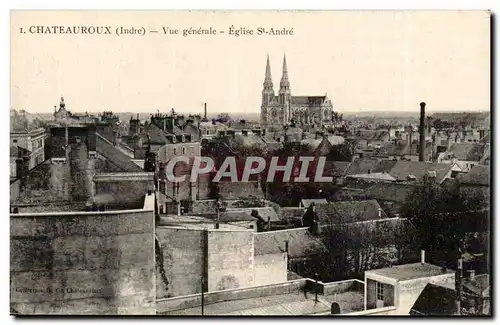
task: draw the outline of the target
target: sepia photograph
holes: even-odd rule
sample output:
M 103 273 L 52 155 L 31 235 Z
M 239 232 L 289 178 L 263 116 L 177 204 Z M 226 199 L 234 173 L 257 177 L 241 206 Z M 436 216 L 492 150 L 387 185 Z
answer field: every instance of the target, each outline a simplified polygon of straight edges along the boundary
M 491 52 L 492 12 L 488 10 L 388 10 L 384 11 L 284 10 L 10 10 L 10 314 L 14 316 L 94 315 L 105 316 L 369 316 L 459 316 L 492 317 L 490 229 L 492 138 Z

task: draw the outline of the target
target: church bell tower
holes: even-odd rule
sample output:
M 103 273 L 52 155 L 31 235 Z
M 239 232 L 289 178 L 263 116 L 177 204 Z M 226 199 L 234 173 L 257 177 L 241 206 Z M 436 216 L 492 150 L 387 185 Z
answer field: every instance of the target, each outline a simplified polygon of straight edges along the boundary
M 284 123 L 288 123 L 290 113 L 291 95 L 290 84 L 288 76 L 286 57 L 285 54 L 283 61 L 283 66 L 282 77 L 280 82 L 279 99 L 279 105 L 283 108 L 284 112 L 283 111 L 284 119 Z

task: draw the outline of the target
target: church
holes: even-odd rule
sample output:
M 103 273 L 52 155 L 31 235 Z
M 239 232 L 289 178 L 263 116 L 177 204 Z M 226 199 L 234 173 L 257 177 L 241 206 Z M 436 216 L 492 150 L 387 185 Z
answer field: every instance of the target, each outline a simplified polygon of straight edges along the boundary
M 268 55 L 262 94 L 261 117 L 261 123 L 264 128 L 279 128 L 294 122 L 296 126 L 311 127 L 320 127 L 332 124 L 333 105 L 326 95 L 322 96 L 292 96 L 290 86 L 287 68 L 286 55 L 283 59 L 283 68 L 279 91 L 277 97 L 275 94 L 272 79 L 269 57 Z

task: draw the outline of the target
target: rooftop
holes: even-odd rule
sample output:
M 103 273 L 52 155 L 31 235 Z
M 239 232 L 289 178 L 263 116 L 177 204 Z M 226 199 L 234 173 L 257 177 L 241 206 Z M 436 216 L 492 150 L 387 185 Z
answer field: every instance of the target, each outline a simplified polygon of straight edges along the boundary
M 477 185 L 490 186 L 490 166 L 476 165 L 468 172 L 462 175 L 457 176 L 461 184 Z
M 162 215 L 160 218 L 159 226 L 162 226 L 180 228 L 197 230 L 210 229 L 215 229 L 215 223 L 214 219 L 202 217 L 203 216 L 187 216 L 183 215 L 179 216 L 175 215 Z M 219 230 L 243 230 L 244 227 L 229 223 L 226 221 L 221 221 L 219 225 Z
M 486 143 L 470 143 L 464 142 L 466 143 L 453 143 L 450 148 L 448 152 L 452 153 L 457 159 L 465 161 L 479 161 L 485 153 Z
M 349 175 L 350 178 L 368 179 L 372 179 L 388 181 L 396 181 L 396 178 L 393 177 L 389 174 L 385 172 L 380 172 L 378 173 L 359 174 L 353 175 Z
M 363 310 L 364 295 L 362 291 L 362 282 L 358 283 L 354 280 L 330 283 L 323 283 L 319 282 L 318 301 L 315 301 L 315 295 L 313 291 L 313 281 L 309 279 L 297 279 L 278 284 L 211 292 L 205 293 L 204 315 L 216 315 L 221 316 L 226 315 L 251 316 L 255 315 L 276 316 L 290 316 L 322 314 L 329 313 L 333 302 L 339 303 L 342 315 L 355 311 Z M 201 294 L 191 295 L 157 300 L 157 309 L 159 315 L 201 315 Z
M 305 297 L 301 292 L 287 294 L 270 296 L 220 302 L 204 306 L 204 315 L 216 315 L 225 316 L 223 315 L 244 316 L 272 315 L 281 316 L 306 315 L 325 312 L 330 311 L 330 305 L 322 301 L 315 303 L 313 294 Z M 201 306 L 165 313 L 165 315 L 201 315 Z
M 337 201 L 316 205 L 316 213 L 320 222 L 336 224 L 340 224 L 349 223 L 369 221 L 385 218 L 385 214 L 376 200 L 366 200 L 362 201 Z
M 302 198 L 301 203 L 304 208 L 308 208 L 313 202 L 315 205 L 320 204 L 327 203 L 329 202 L 325 199 L 303 199 Z
M 125 154 L 106 139 L 97 133 L 96 136 L 96 151 L 101 155 L 106 158 L 107 162 L 112 164 L 124 172 L 143 172 L 143 169 L 136 164 Z
M 437 285 L 431 284 L 427 284 L 415 303 L 411 308 L 410 315 L 454 315 L 456 311 L 456 306 L 455 302 L 456 298 L 456 293 L 454 290 Z
M 371 275 L 377 275 L 397 280 L 398 281 L 403 281 L 421 278 L 431 277 L 443 274 L 443 270 L 441 267 L 432 264 L 426 263 L 413 263 L 411 264 L 407 264 L 390 267 L 381 269 L 365 271 L 365 274 L 368 278 Z M 446 269 L 444 272 L 445 273 L 449 274 L 454 272 Z
M 392 183 L 376 183 L 368 188 L 361 194 L 370 198 L 382 201 L 389 201 L 401 203 L 405 203 L 409 195 L 411 195 L 415 190 L 417 186 L 412 184 Z
M 288 254 L 290 258 L 298 258 L 316 254 L 327 250 L 321 241 L 309 233 L 309 228 L 297 228 L 291 229 L 256 233 L 254 243 L 255 255 L 259 255 L 276 254 L 285 252 L 286 241 L 288 245 L 289 250 Z

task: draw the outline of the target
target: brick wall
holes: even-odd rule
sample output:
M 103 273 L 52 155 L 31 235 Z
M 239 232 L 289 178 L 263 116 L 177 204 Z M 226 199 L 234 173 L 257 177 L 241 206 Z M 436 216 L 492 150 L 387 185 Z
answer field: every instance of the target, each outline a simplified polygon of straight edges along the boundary
M 10 274 L 11 308 L 22 314 L 155 314 L 155 282 L 154 215 L 153 211 L 138 210 L 131 212 L 94 213 L 90 212 L 72 213 L 55 213 L 11 215 Z

